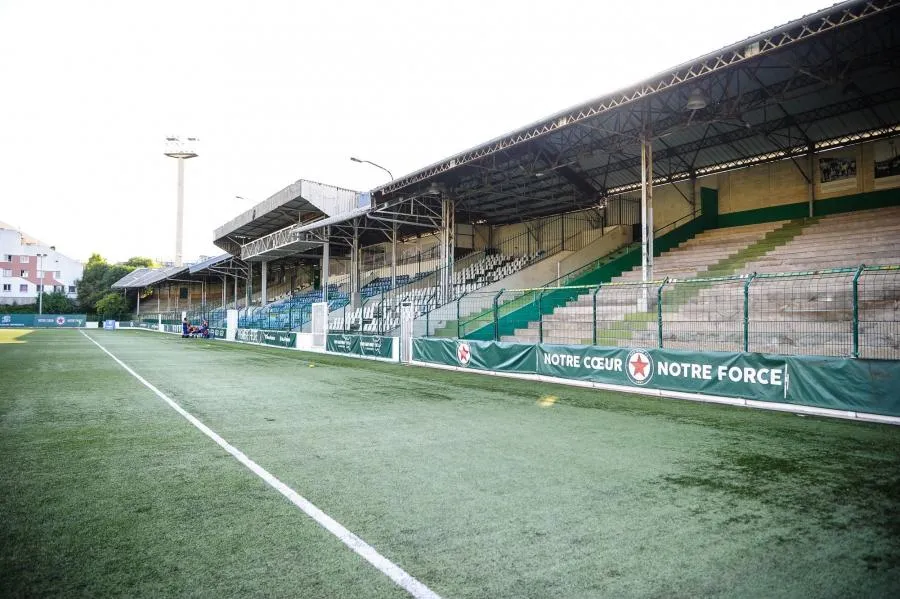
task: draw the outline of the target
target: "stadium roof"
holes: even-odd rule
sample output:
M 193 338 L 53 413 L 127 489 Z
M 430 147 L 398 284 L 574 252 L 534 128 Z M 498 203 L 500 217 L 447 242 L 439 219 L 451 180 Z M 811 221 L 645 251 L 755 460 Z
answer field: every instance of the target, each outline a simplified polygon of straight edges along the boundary
M 645 135 L 652 137 L 654 150 L 654 182 L 658 185 L 776 160 L 793 159 L 802 173 L 808 168 L 797 160 L 810 152 L 900 134 L 900 17 L 900 0 L 855 0 L 835 5 L 681 65 L 626 88 L 563 111 L 404 176 L 372 191 L 375 210 L 396 205 L 401 198 L 435 199 L 445 189 L 456 199 L 457 221 L 498 224 L 602 204 L 603 197 L 640 189 L 640 138 Z
M 190 274 L 194 274 L 198 272 L 202 271 L 226 261 L 232 258 L 231 254 L 227 253 L 222 254 L 189 266 L 189 270 Z
M 114 283 L 111 287 L 115 289 L 131 289 L 147 287 L 165 281 L 200 281 L 205 279 L 207 275 L 236 275 L 246 277 L 246 263 L 226 252 L 218 256 L 212 257 L 198 263 L 179 267 L 175 266 L 158 268 L 138 268 Z
M 152 268 L 138 268 L 133 271 L 111 285 L 111 288 L 117 289 L 142 288 L 175 276 L 186 273 L 189 267 L 183 266 L 170 266 L 172 267 Z
M 241 244 L 247 240 L 255 239 L 292 225 L 303 223 L 355 209 L 359 206 L 360 196 L 365 196 L 365 201 L 368 205 L 368 194 L 311 181 L 301 179 L 284 188 L 218 228 L 214 232 L 214 243 L 221 248 L 234 254 L 239 253 Z

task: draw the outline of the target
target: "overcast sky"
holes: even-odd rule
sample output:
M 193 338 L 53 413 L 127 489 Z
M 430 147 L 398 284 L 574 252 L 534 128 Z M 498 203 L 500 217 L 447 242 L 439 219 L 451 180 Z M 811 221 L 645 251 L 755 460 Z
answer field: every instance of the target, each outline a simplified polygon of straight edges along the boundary
M 667 68 L 827 6 L 827 0 L 689 1 L 492 0 L 252 1 L 0 0 L 0 219 L 83 261 L 94 251 L 115 262 L 137 255 L 171 260 L 175 254 L 176 164 L 162 154 L 166 135 L 199 136 L 199 157 L 186 162 L 185 260 L 220 253 L 212 243 L 212 229 L 301 177 L 357 190 L 370 190 L 388 179 L 380 170 L 348 161 L 351 154 L 382 164 L 399 176 L 558 111 L 635 82 Z

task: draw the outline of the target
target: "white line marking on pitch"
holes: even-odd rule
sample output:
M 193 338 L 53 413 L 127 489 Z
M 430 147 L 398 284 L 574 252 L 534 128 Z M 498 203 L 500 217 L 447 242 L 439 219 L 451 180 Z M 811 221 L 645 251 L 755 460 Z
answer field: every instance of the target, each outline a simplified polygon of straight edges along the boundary
M 86 333 L 80 331 L 84 336 L 98 347 L 129 373 L 187 420 L 254 473 L 289 500 L 324 528 L 330 532 L 351 549 L 417 599 L 441 599 L 438 595 L 398 566 L 380 554 L 375 549 L 252 460 L 155 387 Z

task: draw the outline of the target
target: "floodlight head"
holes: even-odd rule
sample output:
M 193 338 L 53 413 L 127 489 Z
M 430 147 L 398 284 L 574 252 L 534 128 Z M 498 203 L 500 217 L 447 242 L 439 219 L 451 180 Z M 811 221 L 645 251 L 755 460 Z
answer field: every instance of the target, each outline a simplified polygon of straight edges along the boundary
M 178 136 L 167 136 L 165 142 L 166 148 L 164 154 L 169 157 L 184 159 L 192 158 L 197 156 L 196 145 L 199 139 L 195 137 L 188 137 L 182 138 Z
M 350 159 L 350 160 L 354 162 L 360 163 L 363 161 L 359 159 L 359 158 L 351 156 Z
M 706 98 L 703 93 L 699 88 L 695 88 L 691 93 L 686 104 L 686 108 L 690 110 L 699 110 L 706 107 L 708 103 Z

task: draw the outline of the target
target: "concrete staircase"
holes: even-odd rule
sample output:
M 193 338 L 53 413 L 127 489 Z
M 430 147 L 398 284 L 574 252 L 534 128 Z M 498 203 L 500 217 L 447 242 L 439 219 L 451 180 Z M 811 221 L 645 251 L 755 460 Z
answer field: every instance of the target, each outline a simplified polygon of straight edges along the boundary
M 739 255 L 789 225 L 789 221 L 779 221 L 703 232 L 655 259 L 654 278 L 660 279 L 669 278 L 686 279 L 710 275 L 710 269 Z M 656 305 L 655 293 L 658 284 L 651 285 L 645 301 L 640 266 L 603 285 L 597 299 L 598 344 L 607 345 L 620 339 L 627 341 L 629 329 L 644 330 L 647 319 L 656 315 L 655 308 L 650 314 L 646 310 Z M 567 343 L 576 344 L 592 342 L 593 304 L 593 293 L 585 293 L 544 317 L 543 323 L 530 322 L 522 328 L 516 329 L 514 335 L 502 337 L 506 341 L 537 342 L 543 329 L 543 338 L 545 343 Z
M 748 227 L 707 231 L 658 259 L 656 272 L 672 278 L 709 277 L 754 273 L 807 272 L 804 276 L 786 278 L 759 276 L 749 286 L 749 315 L 748 348 L 752 351 L 790 354 L 849 355 L 852 348 L 852 282 L 855 272 L 816 272 L 821 270 L 880 264 L 900 264 L 900 206 L 776 224 L 776 230 L 757 229 L 763 236 L 738 251 L 703 268 L 702 263 L 717 256 L 709 249 L 722 243 L 718 236 L 734 231 L 737 247 L 752 234 Z M 673 284 L 663 290 L 663 346 L 673 349 L 739 351 L 744 349 L 744 280 Z M 897 358 L 900 354 L 900 275 L 890 271 L 867 273 L 860 278 L 858 299 L 860 356 L 868 358 Z M 641 310 L 641 289 L 638 284 L 600 291 L 597 310 L 597 344 L 606 346 L 655 347 L 659 344 L 655 287 L 645 310 Z M 544 342 L 587 343 L 592 342 L 592 298 L 588 294 L 544 317 Z M 537 341 L 539 323 L 529 323 L 528 328 L 518 330 L 511 339 Z M 640 281 L 639 273 L 633 272 L 622 276 L 619 282 Z

